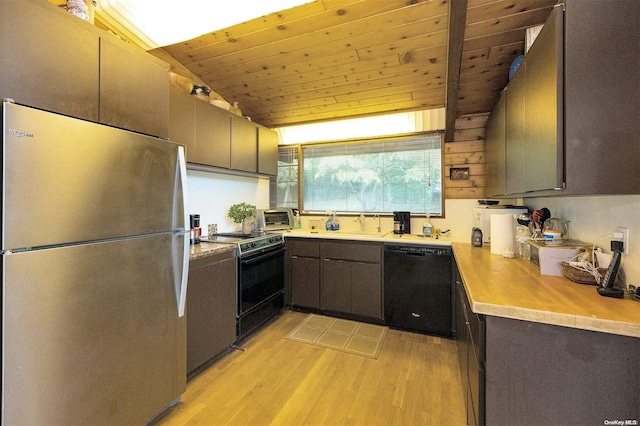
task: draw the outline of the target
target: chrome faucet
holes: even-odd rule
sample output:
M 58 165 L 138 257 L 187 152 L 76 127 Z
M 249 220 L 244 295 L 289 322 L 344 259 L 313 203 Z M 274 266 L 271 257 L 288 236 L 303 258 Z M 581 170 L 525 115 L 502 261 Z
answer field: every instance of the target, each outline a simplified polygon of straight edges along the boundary
M 381 233 L 381 220 L 380 215 L 376 214 L 375 213 L 373 217 L 375 221 L 376 217 L 378 219 L 378 223 L 377 232 L 380 233 Z
M 360 213 L 359 217 L 355 219 L 354 218 L 354 222 L 359 222 L 360 224 L 360 231 L 363 232 L 365 231 L 365 217 L 363 213 Z

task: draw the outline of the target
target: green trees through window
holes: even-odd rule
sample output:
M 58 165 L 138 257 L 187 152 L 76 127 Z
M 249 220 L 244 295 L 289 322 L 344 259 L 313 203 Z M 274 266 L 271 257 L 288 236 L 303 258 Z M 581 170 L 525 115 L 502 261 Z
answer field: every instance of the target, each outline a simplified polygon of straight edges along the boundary
M 420 212 L 428 211 L 437 216 L 442 214 L 442 166 L 441 133 L 433 133 L 403 138 L 343 143 L 333 143 L 302 146 L 300 180 L 303 190 L 300 208 L 311 213 L 323 213 L 327 210 L 335 210 L 339 212 L 355 212 L 387 213 L 397 210 Z M 280 165 L 278 173 L 278 202 L 281 207 L 293 207 L 279 202 L 291 199 L 292 185 L 291 168 Z

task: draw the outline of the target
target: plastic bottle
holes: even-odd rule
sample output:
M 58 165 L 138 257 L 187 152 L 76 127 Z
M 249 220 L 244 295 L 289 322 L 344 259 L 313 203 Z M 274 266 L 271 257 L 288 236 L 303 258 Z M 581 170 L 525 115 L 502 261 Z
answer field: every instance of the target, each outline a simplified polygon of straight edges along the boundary
M 339 230 L 340 228 L 340 226 L 339 221 L 337 216 L 334 211 L 332 221 L 332 230 L 335 231 Z
M 333 218 L 333 214 L 329 211 L 327 211 L 327 213 L 329 216 L 329 217 L 326 222 L 326 226 L 325 227 L 327 231 L 328 231 L 332 230 Z
M 426 218 L 423 224 L 422 231 L 423 229 L 423 235 L 427 237 L 431 237 L 433 233 L 433 226 L 430 221 L 430 214 L 428 211 L 426 214 Z
M 301 219 L 298 211 L 297 210 L 296 215 L 294 221 L 294 229 L 300 229 L 301 227 Z
M 330 217 L 326 222 L 326 230 L 331 231 L 335 231 L 339 230 L 339 222 L 337 217 L 335 211 L 330 213 Z

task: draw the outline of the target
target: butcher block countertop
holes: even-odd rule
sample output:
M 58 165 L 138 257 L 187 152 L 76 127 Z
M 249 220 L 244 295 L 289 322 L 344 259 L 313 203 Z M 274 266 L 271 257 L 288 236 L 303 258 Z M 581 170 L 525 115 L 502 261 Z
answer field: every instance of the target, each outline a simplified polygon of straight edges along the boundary
M 536 267 L 528 261 L 519 259 L 508 259 L 496 254 L 491 254 L 488 247 L 478 248 L 472 247 L 470 243 L 457 243 L 452 243 L 455 257 L 465 285 L 472 311 L 479 314 L 508 318 L 635 337 L 640 337 L 640 302 L 632 300 L 626 293 L 624 299 L 604 298 L 596 293 L 596 286 L 579 284 L 562 277 L 541 275 Z
M 190 246 L 190 260 L 194 260 L 203 257 L 213 255 L 219 253 L 228 251 L 235 250 L 237 244 L 223 243 L 218 243 L 202 242 L 198 244 L 194 244 Z

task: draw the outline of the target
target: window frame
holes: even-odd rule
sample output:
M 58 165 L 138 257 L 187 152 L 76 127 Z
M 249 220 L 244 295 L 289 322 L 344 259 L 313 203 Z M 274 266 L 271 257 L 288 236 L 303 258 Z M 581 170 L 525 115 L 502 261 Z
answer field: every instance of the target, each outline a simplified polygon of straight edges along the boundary
M 342 146 L 354 144 L 366 144 L 368 141 L 373 143 L 410 141 L 422 137 L 431 137 L 435 135 L 439 136 L 440 152 L 440 160 L 439 164 L 440 170 L 440 179 L 439 183 L 440 201 L 441 212 L 438 214 L 430 211 L 431 217 L 442 218 L 445 214 L 445 154 L 444 131 L 430 131 L 428 132 L 421 132 L 398 136 L 390 136 L 375 138 L 368 138 L 299 144 L 281 145 L 279 149 L 297 149 L 297 162 L 298 172 L 297 193 L 298 197 L 296 205 L 298 210 L 302 213 L 313 215 L 324 214 L 326 211 L 305 209 L 304 202 L 304 157 L 303 150 L 308 148 L 333 146 Z M 272 188 L 275 193 L 272 197 L 273 205 L 277 206 L 278 194 L 277 196 L 278 180 L 277 175 L 273 180 Z M 343 210 L 345 211 L 337 210 L 337 214 L 348 215 L 357 215 L 361 211 Z M 378 214 L 384 216 L 393 214 L 392 210 L 380 212 L 374 211 L 366 211 L 362 213 Z M 421 216 L 426 213 L 423 211 L 414 211 L 411 216 Z

